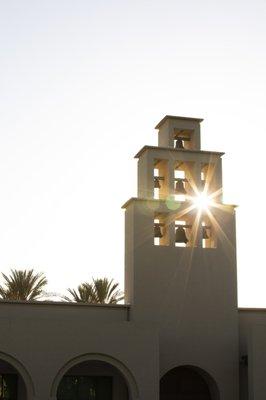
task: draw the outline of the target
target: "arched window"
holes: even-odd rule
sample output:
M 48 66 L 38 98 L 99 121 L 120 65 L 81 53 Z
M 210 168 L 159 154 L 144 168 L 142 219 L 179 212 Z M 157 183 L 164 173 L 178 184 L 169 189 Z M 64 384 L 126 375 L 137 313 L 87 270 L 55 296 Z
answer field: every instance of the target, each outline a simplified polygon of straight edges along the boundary
M 0 359 L 0 400 L 27 400 L 27 392 L 26 387 L 24 381 L 22 377 L 16 369 L 10 364 L 7 361 Z
M 57 400 L 113 400 L 117 398 L 124 400 L 129 400 L 129 393 L 127 384 L 121 373 L 113 366 L 105 362 L 94 360 L 90 360 L 78 364 L 69 369 L 62 378 L 58 386 L 57 393 Z

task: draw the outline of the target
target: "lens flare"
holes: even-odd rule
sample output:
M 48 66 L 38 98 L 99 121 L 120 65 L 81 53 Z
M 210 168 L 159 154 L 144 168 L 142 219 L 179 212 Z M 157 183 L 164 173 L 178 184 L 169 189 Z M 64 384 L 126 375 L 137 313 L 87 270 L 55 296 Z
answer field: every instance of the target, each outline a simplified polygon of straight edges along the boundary
M 195 206 L 197 208 L 200 210 L 207 210 L 208 208 L 212 203 L 210 196 L 203 192 L 199 193 L 198 194 L 198 195 L 192 199 Z

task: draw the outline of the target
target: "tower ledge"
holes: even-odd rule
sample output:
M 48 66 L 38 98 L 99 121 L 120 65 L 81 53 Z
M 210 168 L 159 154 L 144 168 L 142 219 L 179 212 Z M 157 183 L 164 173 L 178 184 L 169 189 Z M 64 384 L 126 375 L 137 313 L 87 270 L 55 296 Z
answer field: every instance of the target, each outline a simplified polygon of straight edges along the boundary
M 134 197 L 130 197 L 121 207 L 122 209 L 126 209 L 130 203 L 131 204 L 133 202 L 145 202 L 158 204 L 165 205 L 166 208 L 166 200 L 168 199 L 157 199 Z M 234 209 L 238 207 L 238 205 L 234 204 L 230 204 L 222 203 L 221 206 L 225 212 L 226 208 L 227 210 Z M 182 202 L 176 201 L 175 200 L 176 204 L 180 204 L 184 207 L 187 208 L 187 203 L 190 203 L 191 205 L 191 202 Z
M 166 115 L 155 127 L 155 129 L 159 129 L 161 125 L 163 125 L 166 120 L 169 119 L 182 120 L 198 122 L 199 123 L 203 121 L 203 119 L 199 118 L 186 117 L 178 116 Z
M 141 150 L 133 157 L 135 158 L 139 158 L 143 152 L 144 153 L 147 150 L 151 149 L 156 150 L 164 150 L 176 152 L 195 153 L 197 153 L 213 155 L 223 156 L 225 154 L 224 152 L 210 151 L 201 150 L 185 149 L 179 149 L 168 147 L 162 147 L 145 145 L 145 146 L 141 148 Z

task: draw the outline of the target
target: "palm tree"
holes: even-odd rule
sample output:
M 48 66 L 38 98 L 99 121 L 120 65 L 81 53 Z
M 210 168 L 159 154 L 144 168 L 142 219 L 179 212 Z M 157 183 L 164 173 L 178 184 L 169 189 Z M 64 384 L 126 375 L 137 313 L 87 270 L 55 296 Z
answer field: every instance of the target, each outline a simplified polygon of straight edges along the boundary
M 86 283 L 83 283 L 78 286 L 77 290 L 68 288 L 67 290 L 70 294 L 73 297 L 63 296 L 63 299 L 69 302 L 88 303 L 93 303 L 94 299 L 91 285 L 90 285 Z
M 0 286 L 0 298 L 7 300 L 20 300 L 24 301 L 37 300 L 45 295 L 44 288 L 48 282 L 44 274 L 42 273 L 35 273 L 33 269 L 29 270 L 21 270 L 11 269 L 10 275 L 8 276 L 3 273 L 1 274 L 4 279 L 4 286 Z
M 93 283 L 92 285 L 94 296 L 95 302 L 98 303 L 104 304 L 105 303 L 111 304 L 115 304 L 124 299 L 124 296 L 121 290 L 118 289 L 119 283 L 114 283 L 112 278 L 110 281 L 107 277 L 102 279 L 93 279 Z
M 95 303 L 100 304 L 115 304 L 124 299 L 124 296 L 122 291 L 118 289 L 118 283 L 113 283 L 113 279 L 103 278 L 104 279 L 93 279 L 92 283 L 85 282 L 78 286 L 77 292 L 75 289 L 68 289 L 69 294 L 70 292 L 71 297 L 63 296 L 64 300 L 71 302 Z

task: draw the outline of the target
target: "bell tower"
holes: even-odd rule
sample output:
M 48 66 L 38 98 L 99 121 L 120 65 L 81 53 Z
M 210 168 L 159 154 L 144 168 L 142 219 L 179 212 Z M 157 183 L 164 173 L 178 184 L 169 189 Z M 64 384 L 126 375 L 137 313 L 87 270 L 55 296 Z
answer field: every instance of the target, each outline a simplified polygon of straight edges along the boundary
M 222 191 L 222 152 L 201 150 L 200 129 L 202 119 L 172 116 L 166 115 L 155 127 L 158 131 L 158 146 L 144 146 L 135 156 L 138 160 L 138 197 L 129 199 L 124 205 L 125 213 L 125 289 L 126 301 L 132 305 L 131 319 L 136 324 L 153 326 L 159 337 L 160 377 L 176 366 L 187 365 L 204 370 L 213 377 L 219 389 L 219 400 L 238 400 L 238 330 L 235 223 L 235 206 L 223 204 Z

